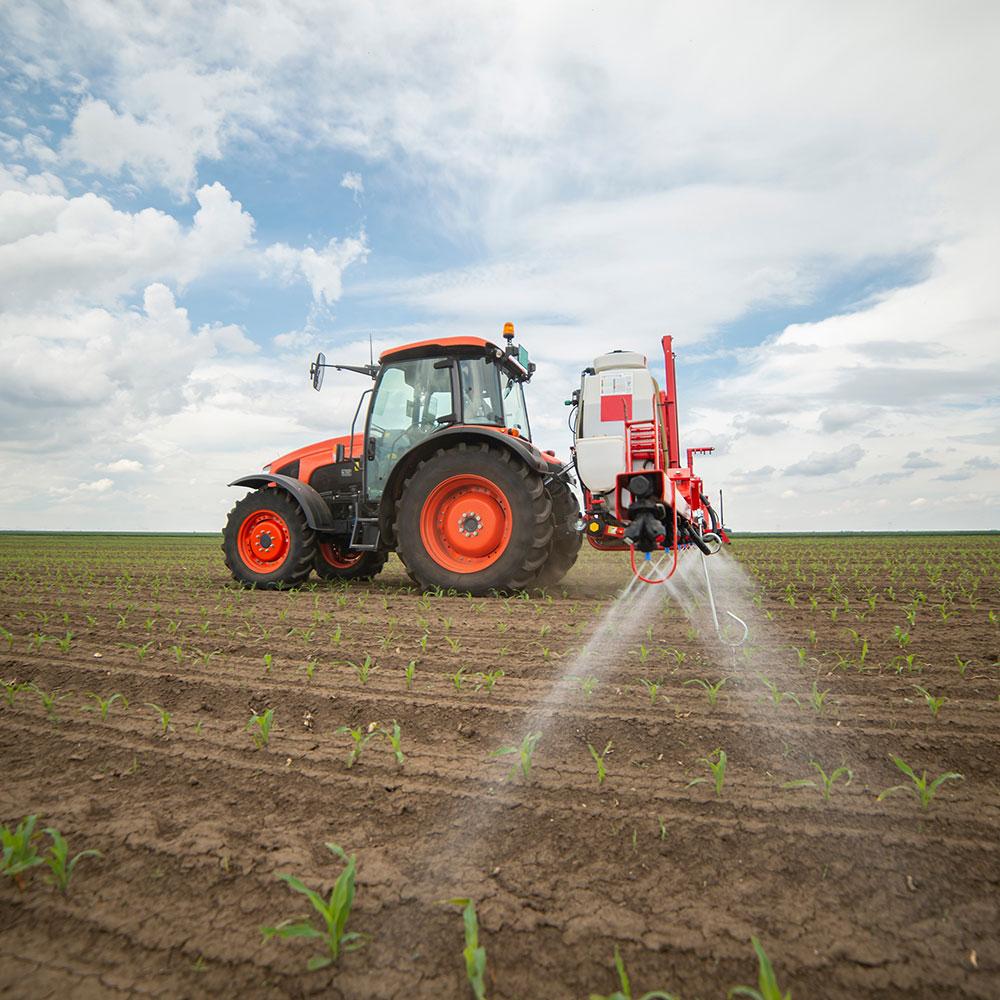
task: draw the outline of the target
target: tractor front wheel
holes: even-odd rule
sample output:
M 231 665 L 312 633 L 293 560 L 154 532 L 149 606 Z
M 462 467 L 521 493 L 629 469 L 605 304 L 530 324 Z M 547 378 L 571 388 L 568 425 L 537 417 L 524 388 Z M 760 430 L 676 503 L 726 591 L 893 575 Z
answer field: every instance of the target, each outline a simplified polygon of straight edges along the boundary
M 318 576 L 327 580 L 370 580 L 381 571 L 387 560 L 387 554 L 383 552 L 365 551 L 353 551 L 321 536 L 317 541 L 317 549 L 315 559 L 315 568 Z
M 315 534 L 308 526 L 299 504 L 284 491 L 276 487 L 265 487 L 252 492 L 236 503 L 229 515 L 223 534 L 223 549 L 226 564 L 236 580 L 264 590 L 295 586 L 305 581 L 312 569 L 316 548 Z
M 397 509 L 395 532 L 398 553 L 411 577 L 424 587 L 440 587 L 480 595 L 495 591 L 521 590 L 531 585 L 548 554 L 552 532 L 552 505 L 540 476 L 505 449 L 463 444 L 440 450 L 419 464 L 406 482 Z

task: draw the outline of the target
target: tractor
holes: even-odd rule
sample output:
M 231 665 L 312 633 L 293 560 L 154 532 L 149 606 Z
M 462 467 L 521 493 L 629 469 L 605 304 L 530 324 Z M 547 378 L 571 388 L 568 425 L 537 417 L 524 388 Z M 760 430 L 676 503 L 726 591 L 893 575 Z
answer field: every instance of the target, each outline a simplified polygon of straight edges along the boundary
M 233 507 L 224 531 L 225 562 L 237 580 L 266 589 L 299 585 L 313 572 L 329 580 L 369 580 L 378 573 L 395 550 L 412 581 L 422 588 L 454 590 L 479 595 L 547 587 L 559 582 L 576 561 L 583 538 L 600 551 L 628 551 L 635 577 L 649 584 L 664 583 L 678 567 L 678 549 L 694 547 L 709 556 L 729 540 L 693 469 L 694 455 L 712 452 L 712 448 L 689 448 L 682 466 L 678 434 L 675 364 L 671 337 L 662 338 L 666 385 L 660 390 L 642 354 L 615 350 L 594 360 L 568 401 L 574 440 L 570 462 L 533 443 L 523 391 L 536 369 L 524 348 L 515 345 L 513 324 L 506 323 L 502 345 L 477 337 L 439 338 L 392 348 L 367 365 L 328 364 L 321 353 L 309 369 L 313 387 L 320 390 L 327 367 L 359 373 L 375 380 L 359 399 L 350 434 L 300 448 L 229 485 L 255 488 Z M 356 432 L 365 398 L 369 398 L 361 434 Z M 573 489 L 581 486 L 583 511 Z
M 536 369 L 524 347 L 515 346 L 513 325 L 505 324 L 502 346 L 478 337 L 439 338 L 392 348 L 367 365 L 328 364 L 321 353 L 309 369 L 314 388 L 321 389 L 325 368 L 356 372 L 372 378 L 375 384 L 361 395 L 350 434 L 303 447 L 269 463 L 261 474 L 242 477 L 229 485 L 255 488 L 231 510 L 224 532 L 223 548 L 227 566 L 237 580 L 266 590 L 300 584 L 313 572 L 329 580 L 369 580 L 381 571 L 391 551 L 397 552 L 410 578 L 419 586 L 482 594 L 550 586 L 559 581 L 576 561 L 581 545 L 580 512 L 569 465 L 532 442 L 523 389 Z M 355 433 L 366 397 L 370 397 L 361 433 Z

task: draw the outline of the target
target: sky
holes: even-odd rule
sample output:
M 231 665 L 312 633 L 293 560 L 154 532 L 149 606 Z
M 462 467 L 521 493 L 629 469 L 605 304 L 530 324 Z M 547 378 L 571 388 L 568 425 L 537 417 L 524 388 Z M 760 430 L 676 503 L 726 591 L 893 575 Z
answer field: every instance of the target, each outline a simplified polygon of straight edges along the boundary
M 225 485 L 298 446 L 347 432 L 365 378 L 331 373 L 317 396 L 306 376 L 317 350 L 346 363 L 366 363 L 371 335 L 376 349 L 438 335 L 497 336 L 509 320 L 539 366 L 527 393 L 535 441 L 568 456 L 565 401 L 595 356 L 617 348 L 642 352 L 662 371 L 661 336 L 675 337 L 682 447 L 715 445 L 696 465 L 712 495 L 724 489 L 726 521 L 737 531 L 1000 529 L 1000 129 L 998 125 L 1000 6 L 991 2 L 558 3 L 108 2 L 0 3 L 0 513 L 0 529 L 217 531 L 241 491 Z

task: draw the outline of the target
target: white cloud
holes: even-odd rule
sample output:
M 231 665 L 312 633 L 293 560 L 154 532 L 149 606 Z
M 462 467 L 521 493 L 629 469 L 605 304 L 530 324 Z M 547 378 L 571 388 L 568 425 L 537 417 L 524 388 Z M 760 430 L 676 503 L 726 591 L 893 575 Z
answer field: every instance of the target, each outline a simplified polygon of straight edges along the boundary
M 366 261 L 369 251 L 366 235 L 363 230 L 358 237 L 351 237 L 341 240 L 331 239 L 325 247 L 318 251 L 311 247 L 300 249 L 293 248 L 283 243 L 271 244 L 264 253 L 265 260 L 275 274 L 287 284 L 298 278 L 304 278 L 309 284 L 315 301 L 330 304 L 340 299 L 342 292 L 342 277 L 344 270 L 353 263 Z
M 102 467 L 110 472 L 121 473 L 142 471 L 144 467 L 142 463 L 135 460 L 122 458 L 109 463 Z
M 856 444 L 851 444 L 835 452 L 825 453 L 812 453 L 806 458 L 784 469 L 786 475 L 813 476 L 824 476 L 849 470 L 857 466 L 865 454 L 862 448 Z
M 362 175 L 357 172 L 346 172 L 341 179 L 340 186 L 353 192 L 356 201 L 360 195 L 364 193 L 364 185 Z

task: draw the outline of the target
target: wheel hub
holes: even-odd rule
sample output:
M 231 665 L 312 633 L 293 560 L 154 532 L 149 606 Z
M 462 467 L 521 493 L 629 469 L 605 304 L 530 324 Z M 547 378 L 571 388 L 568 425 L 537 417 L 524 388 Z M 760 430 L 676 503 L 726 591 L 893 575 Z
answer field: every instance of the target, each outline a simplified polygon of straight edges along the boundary
M 483 519 L 478 513 L 464 512 L 458 518 L 460 533 L 467 538 L 478 536 L 483 526 Z

